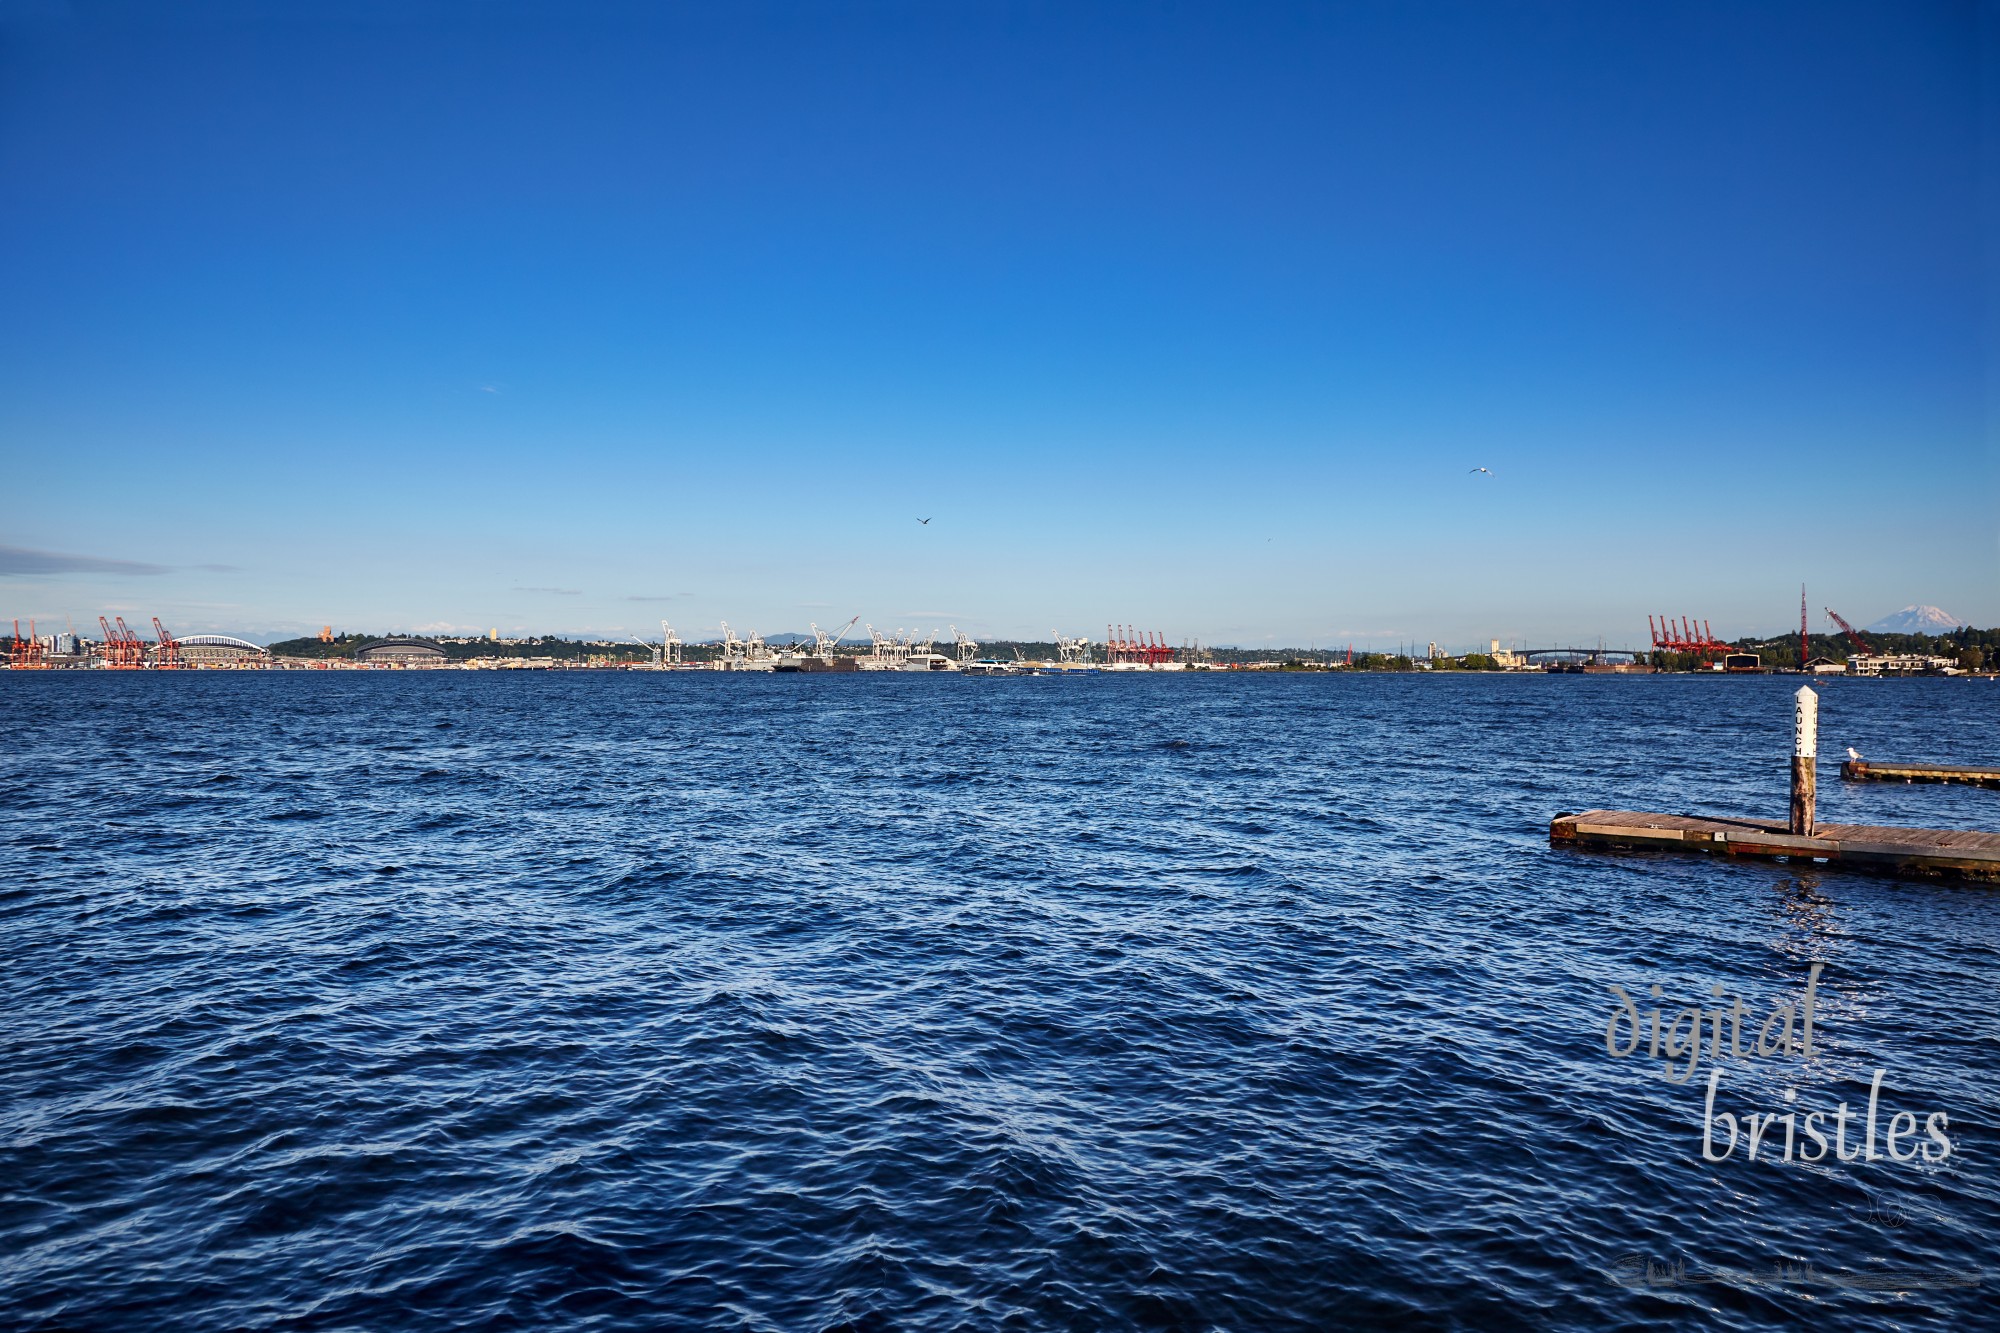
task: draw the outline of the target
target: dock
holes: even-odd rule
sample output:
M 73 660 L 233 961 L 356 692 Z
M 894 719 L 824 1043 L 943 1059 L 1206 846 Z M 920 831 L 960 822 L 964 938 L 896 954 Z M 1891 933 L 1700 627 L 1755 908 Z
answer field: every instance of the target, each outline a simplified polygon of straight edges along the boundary
M 1588 848 L 1619 852 L 1646 851 L 1691 853 L 1734 858 L 1778 859 L 1889 874 L 1962 879 L 2000 883 L 2000 833 L 1973 831 L 1819 823 L 1816 817 L 1818 694 L 1807 685 L 1795 692 L 1789 817 L 1785 822 L 1597 809 L 1577 814 L 1559 813 L 1550 822 L 1549 836 L 1551 847 Z M 1992 770 L 1952 770 L 1911 766 L 1910 772 L 1988 772 Z M 1851 761 L 1842 771 L 1862 764 L 1866 761 Z
M 1624 851 L 1657 851 L 1810 862 L 1879 873 L 1966 879 L 2000 883 L 2000 833 L 1818 823 L 1810 837 L 1792 834 L 1787 823 L 1610 810 L 1557 815 L 1550 823 L 1551 846 Z
M 1849 760 L 1843 762 L 1840 770 L 1842 778 L 1851 781 L 1871 781 L 1917 783 L 1953 783 L 2000 789 L 2000 768 L 1989 768 L 1882 762 L 1865 760 Z

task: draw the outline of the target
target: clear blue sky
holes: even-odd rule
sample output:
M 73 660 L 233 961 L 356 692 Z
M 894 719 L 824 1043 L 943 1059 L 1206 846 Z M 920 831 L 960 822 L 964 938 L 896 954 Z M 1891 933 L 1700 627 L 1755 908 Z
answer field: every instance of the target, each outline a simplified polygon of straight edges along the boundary
M 1860 624 L 1912 601 L 2000 624 L 2000 487 L 1996 487 L 2000 16 L 1993 4 L 1028 4 L 112 4 L 0 1 L 0 614 L 91 624 L 108 609 L 267 638 L 311 627 L 654 631 L 840 623 L 957 624 L 983 635 L 1101 634 L 1108 620 L 1219 642 L 1641 641 L 1649 610 L 1704 616 L 1730 634 L 1795 626 L 1798 583 Z

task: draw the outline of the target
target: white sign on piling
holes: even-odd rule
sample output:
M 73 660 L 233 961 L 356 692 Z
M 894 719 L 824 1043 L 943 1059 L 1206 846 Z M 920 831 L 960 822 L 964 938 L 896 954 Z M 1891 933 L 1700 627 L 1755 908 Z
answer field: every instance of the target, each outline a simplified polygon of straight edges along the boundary
M 1816 764 L 1818 717 L 1818 695 L 1810 688 L 1802 685 L 1795 695 L 1795 734 L 1792 773 L 1789 830 L 1794 835 L 1811 836 L 1814 832 L 1816 797 Z

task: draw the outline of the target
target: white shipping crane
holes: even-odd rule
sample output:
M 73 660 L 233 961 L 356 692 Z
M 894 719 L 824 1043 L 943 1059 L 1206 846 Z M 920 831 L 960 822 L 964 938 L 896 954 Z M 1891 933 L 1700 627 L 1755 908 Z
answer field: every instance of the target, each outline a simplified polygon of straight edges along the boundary
M 830 636 L 814 623 L 810 625 L 815 641 L 815 656 L 831 661 L 839 643 L 859 620 L 858 614 L 843 626 L 838 634 Z

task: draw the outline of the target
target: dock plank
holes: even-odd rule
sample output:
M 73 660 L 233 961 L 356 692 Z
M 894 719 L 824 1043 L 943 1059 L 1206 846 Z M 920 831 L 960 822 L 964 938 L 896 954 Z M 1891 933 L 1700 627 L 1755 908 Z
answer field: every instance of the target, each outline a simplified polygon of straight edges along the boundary
M 1660 850 L 1735 857 L 1810 859 L 1855 869 L 2000 882 L 2000 833 L 1969 830 L 1942 830 L 1865 825 L 1819 824 L 1810 837 L 1793 836 L 1784 822 L 1614 810 L 1595 810 L 1555 816 L 1550 825 L 1551 846 L 1615 850 Z
M 2000 768 L 1991 768 L 1858 760 L 1848 760 L 1841 764 L 1841 777 L 1851 781 L 1868 781 L 1963 784 L 2000 789 Z

